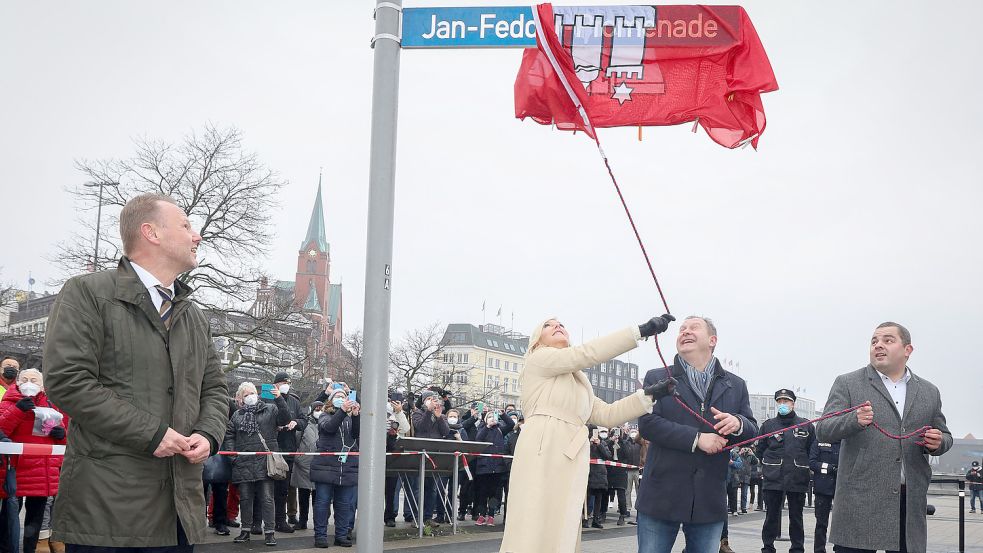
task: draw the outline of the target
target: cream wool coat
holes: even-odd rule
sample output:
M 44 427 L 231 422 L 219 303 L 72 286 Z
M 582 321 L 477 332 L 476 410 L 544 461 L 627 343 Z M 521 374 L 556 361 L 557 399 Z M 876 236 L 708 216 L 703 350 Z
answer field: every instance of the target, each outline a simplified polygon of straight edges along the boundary
M 522 389 L 522 403 L 525 419 L 517 444 L 511 472 L 507 519 L 501 553 L 574 553 L 580 550 L 581 516 L 586 496 L 589 462 L 587 423 L 613 428 L 651 411 L 653 403 L 641 390 L 610 405 L 594 396 L 589 380 L 582 370 L 609 360 L 636 347 L 639 336 L 637 326 L 577 346 L 560 349 L 540 346 L 528 356 L 519 377 Z

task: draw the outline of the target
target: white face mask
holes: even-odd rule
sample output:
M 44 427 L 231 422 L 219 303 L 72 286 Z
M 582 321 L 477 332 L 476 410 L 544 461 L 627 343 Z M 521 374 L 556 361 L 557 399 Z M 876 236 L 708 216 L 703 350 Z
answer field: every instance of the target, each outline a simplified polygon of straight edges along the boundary
M 608 437 L 608 433 L 606 432 L 600 432 L 599 435 L 600 439 L 605 439 Z
M 286 394 L 289 392 L 290 386 L 289 384 L 281 384 L 278 388 L 281 394 Z
M 258 404 L 259 396 L 256 394 L 249 394 L 244 397 L 243 400 L 244 405 L 251 406 Z
M 630 432 L 629 435 L 630 438 L 635 439 L 638 435 L 638 433 L 636 432 Z
M 41 391 L 41 387 L 38 385 L 30 382 L 26 382 L 19 385 L 19 388 L 22 394 L 27 397 L 34 397 Z
M 448 417 L 448 423 L 451 424 L 457 424 L 459 419 L 456 417 Z
M 312 415 L 315 419 L 319 419 L 322 414 L 322 412 L 320 411 L 314 411 L 312 414 Z

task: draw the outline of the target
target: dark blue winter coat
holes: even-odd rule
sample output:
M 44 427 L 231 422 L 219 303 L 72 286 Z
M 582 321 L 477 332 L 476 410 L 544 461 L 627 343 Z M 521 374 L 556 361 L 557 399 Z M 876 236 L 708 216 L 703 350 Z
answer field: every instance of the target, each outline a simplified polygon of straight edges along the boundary
M 358 452 L 359 424 L 359 416 L 349 416 L 343 409 L 335 409 L 333 413 L 328 411 L 324 412 L 318 420 L 318 428 L 319 432 L 316 448 L 318 452 L 341 452 L 347 449 L 352 452 Z M 358 455 L 350 455 L 345 458 L 337 456 L 316 456 L 311 465 L 311 481 L 346 486 L 357 485 L 359 460 Z
M 688 412 L 670 396 L 657 401 L 651 413 L 639 418 L 639 435 L 650 441 L 643 478 L 640 485 L 636 508 L 647 515 L 662 520 L 693 523 L 706 523 L 727 520 L 727 495 L 726 484 L 730 452 L 724 451 L 712 456 L 693 448 L 698 433 L 714 432 L 711 428 Z M 717 361 L 709 388 L 708 401 L 702 403 L 692 388 L 677 356 L 671 370 L 678 382 L 677 391 L 681 400 L 695 411 L 712 421 L 711 407 L 738 416 L 744 424 L 740 434 L 728 436 L 728 443 L 733 444 L 757 436 L 757 424 L 751 411 L 746 383 L 739 377 L 724 370 Z M 644 386 L 648 386 L 667 376 L 665 369 L 653 369 L 646 374 Z
M 489 442 L 493 444 L 483 451 L 483 453 L 500 454 L 507 454 L 504 435 L 511 431 L 515 423 L 508 417 L 500 417 L 499 424 L 489 428 L 484 422 L 475 425 L 478 429 L 475 442 Z M 478 457 L 474 463 L 475 467 L 474 471 L 477 475 L 497 473 L 507 473 L 508 469 L 504 458 Z
M 831 496 L 835 495 L 836 478 L 839 461 L 840 442 L 827 443 L 814 440 L 811 445 L 809 455 L 809 466 L 813 473 L 814 493 Z

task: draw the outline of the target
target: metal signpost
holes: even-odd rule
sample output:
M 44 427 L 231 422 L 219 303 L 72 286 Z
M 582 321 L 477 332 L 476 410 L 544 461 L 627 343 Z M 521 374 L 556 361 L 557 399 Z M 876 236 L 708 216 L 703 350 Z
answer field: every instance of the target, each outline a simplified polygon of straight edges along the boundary
M 513 48 L 536 47 L 532 7 L 413 8 L 403 10 L 401 0 L 376 0 L 375 16 L 374 56 L 364 317 L 364 349 L 361 427 L 367 430 L 362 433 L 358 491 L 357 537 L 359 552 L 381 553 L 383 549 L 383 521 L 384 481 L 386 464 L 384 427 L 386 416 L 392 276 L 395 157 L 398 97 L 399 58 L 401 48 L 469 48 L 478 47 Z

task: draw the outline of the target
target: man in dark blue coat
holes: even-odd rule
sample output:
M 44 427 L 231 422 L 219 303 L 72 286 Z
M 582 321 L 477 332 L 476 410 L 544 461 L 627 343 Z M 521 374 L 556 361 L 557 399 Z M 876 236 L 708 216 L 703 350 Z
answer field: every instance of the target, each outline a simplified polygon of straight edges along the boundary
M 836 486 L 836 477 L 839 458 L 840 442 L 827 443 L 814 440 L 809 451 L 809 464 L 812 471 L 814 484 L 816 525 L 815 530 L 814 553 L 826 553 L 826 542 L 829 518 Z
M 717 341 L 717 331 L 711 320 L 703 317 L 687 317 L 681 324 L 676 342 L 677 352 L 673 366 L 668 369 L 677 382 L 676 391 L 678 399 L 716 425 L 711 428 L 688 412 L 673 398 L 663 398 L 656 403 L 651 414 L 643 415 L 639 420 L 639 432 L 650 444 L 637 500 L 639 553 L 669 553 L 681 526 L 686 537 L 686 548 L 689 553 L 717 553 L 720 546 L 721 532 L 727 516 L 727 496 L 726 485 L 729 456 L 724 447 L 756 436 L 758 429 L 750 408 L 747 387 L 743 379 L 724 370 L 713 354 Z M 644 385 L 650 386 L 666 376 L 666 368 L 648 371 Z

